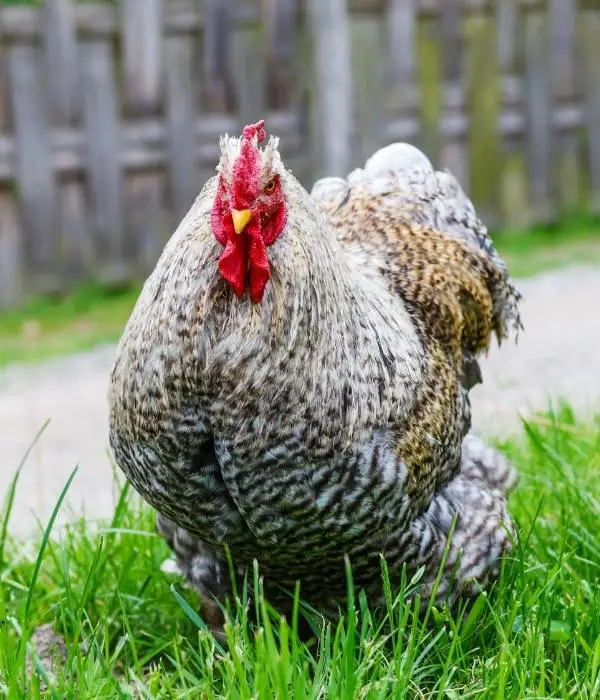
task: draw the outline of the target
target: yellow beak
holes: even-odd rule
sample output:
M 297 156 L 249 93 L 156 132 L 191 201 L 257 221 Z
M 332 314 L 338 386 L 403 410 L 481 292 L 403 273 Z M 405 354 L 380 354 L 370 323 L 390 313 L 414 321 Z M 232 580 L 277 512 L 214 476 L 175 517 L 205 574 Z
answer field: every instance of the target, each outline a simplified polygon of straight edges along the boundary
M 231 213 L 235 232 L 237 234 L 241 234 L 244 230 L 251 218 L 251 212 L 249 209 L 245 209 L 241 210 L 231 209 Z

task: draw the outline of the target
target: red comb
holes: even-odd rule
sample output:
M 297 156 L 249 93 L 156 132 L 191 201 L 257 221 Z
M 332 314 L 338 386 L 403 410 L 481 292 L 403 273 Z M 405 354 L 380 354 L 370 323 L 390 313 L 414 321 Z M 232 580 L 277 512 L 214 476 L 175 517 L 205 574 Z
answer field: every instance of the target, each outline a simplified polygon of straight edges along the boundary
M 260 152 L 257 144 L 264 140 L 265 136 L 264 119 L 254 124 L 245 126 L 242 133 L 240 153 L 235 163 L 232 190 L 232 203 L 237 208 L 246 208 L 256 196 L 259 184 L 260 162 Z
M 264 127 L 265 123 L 264 119 L 257 122 L 257 123 L 245 126 L 242 133 L 242 139 L 249 141 L 256 138 L 258 143 L 260 143 L 264 141 L 266 135 Z

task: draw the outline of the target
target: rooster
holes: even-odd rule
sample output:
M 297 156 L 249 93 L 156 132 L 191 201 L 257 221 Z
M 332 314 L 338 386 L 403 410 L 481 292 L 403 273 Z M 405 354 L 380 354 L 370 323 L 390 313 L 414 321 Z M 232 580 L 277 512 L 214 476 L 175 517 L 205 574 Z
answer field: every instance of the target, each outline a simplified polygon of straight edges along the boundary
M 436 594 L 448 599 L 480 590 L 495 574 L 514 533 L 505 498 L 517 479 L 510 463 L 470 433 L 469 388 L 477 378 L 477 356 L 487 348 L 494 332 L 501 341 L 519 322 L 517 293 L 472 206 L 451 174 L 436 173 L 421 152 L 399 143 L 381 150 L 346 180 L 327 178 L 316 183 L 311 196 L 283 166 L 276 137 L 265 141 L 264 121 L 244 128 L 241 138 L 223 136 L 217 172 L 205 185 L 168 244 L 143 289 L 122 336 L 110 380 L 110 441 L 115 460 L 139 493 L 159 512 L 157 527 L 175 552 L 180 569 L 200 594 L 202 612 L 217 633 L 222 620 L 219 605 L 231 586 L 224 550 L 229 548 L 238 573 L 257 560 L 271 601 L 285 609 L 286 595 L 299 579 L 303 599 L 325 614 L 335 614 L 346 598 L 345 555 L 350 560 L 354 582 L 376 602 L 382 600 L 380 557 L 384 556 L 394 582 L 405 564 L 412 572 L 422 567 L 420 595 L 431 596 L 439 567 L 447 556 Z

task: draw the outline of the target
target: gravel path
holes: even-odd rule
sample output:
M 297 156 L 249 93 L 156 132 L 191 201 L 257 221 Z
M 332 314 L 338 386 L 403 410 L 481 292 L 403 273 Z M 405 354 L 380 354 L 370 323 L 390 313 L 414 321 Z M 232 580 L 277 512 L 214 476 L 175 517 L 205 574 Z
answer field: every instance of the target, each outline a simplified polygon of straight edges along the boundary
M 112 471 L 107 451 L 106 389 L 108 372 L 113 358 L 114 347 L 102 347 L 91 352 L 32 367 L 13 366 L 0 371 L 0 433 L 4 456 L 0 473 L 0 494 L 5 491 L 26 449 L 43 422 L 50 417 L 51 422 L 30 456 L 21 475 L 11 526 L 13 533 L 29 533 L 36 522 L 34 514 L 45 523 L 72 468 L 79 463 L 80 469 L 69 493 L 68 502 L 72 512 L 85 513 L 90 519 L 111 514 L 114 501 Z M 600 407 L 600 269 L 572 267 L 520 282 L 519 287 L 524 294 L 523 311 L 525 329 L 517 345 L 507 345 L 500 350 L 494 347 L 483 364 L 484 384 L 475 389 L 473 395 L 474 426 L 481 434 L 502 435 L 519 429 L 519 415 L 547 407 L 548 397 L 567 397 L 582 414 Z M 62 520 L 69 517 L 68 510 L 63 509 Z

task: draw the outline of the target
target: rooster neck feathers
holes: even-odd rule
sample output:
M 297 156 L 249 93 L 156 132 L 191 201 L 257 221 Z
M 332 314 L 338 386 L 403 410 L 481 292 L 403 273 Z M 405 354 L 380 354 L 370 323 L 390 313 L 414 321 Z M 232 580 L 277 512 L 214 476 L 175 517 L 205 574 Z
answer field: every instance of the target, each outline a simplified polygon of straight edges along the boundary
M 325 415 L 345 410 L 344 390 L 352 386 L 352 406 L 361 418 L 347 428 L 351 432 L 361 429 L 361 422 L 370 415 L 385 424 L 391 412 L 400 417 L 409 409 L 416 385 L 422 380 L 423 351 L 412 320 L 400 302 L 391 294 L 370 261 L 346 257 L 334 235 L 328 233 L 325 219 L 297 181 L 287 172 L 281 177 L 290 211 L 284 233 L 270 249 L 271 278 L 260 304 L 234 296 L 224 284 L 216 263 L 222 250 L 206 225 L 219 183 L 217 177 L 208 182 L 163 253 L 162 258 L 146 284 L 123 338 L 112 391 L 145 407 L 140 413 L 129 413 L 134 423 L 143 423 L 148 397 L 161 396 L 151 407 L 157 438 L 173 429 L 170 421 L 178 422 L 184 408 L 200 391 L 223 399 L 227 423 L 236 423 L 258 399 L 265 407 L 252 412 L 258 416 L 277 402 L 285 384 L 293 397 L 304 391 L 323 398 L 319 410 Z

